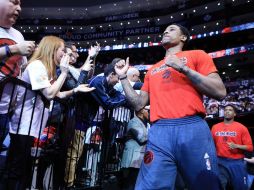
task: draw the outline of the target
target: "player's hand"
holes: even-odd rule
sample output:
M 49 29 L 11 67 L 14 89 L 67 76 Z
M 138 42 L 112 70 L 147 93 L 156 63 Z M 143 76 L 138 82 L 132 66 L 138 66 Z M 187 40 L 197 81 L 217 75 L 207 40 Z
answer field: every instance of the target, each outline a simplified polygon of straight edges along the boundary
M 234 149 L 238 148 L 238 145 L 232 142 L 227 142 L 228 145 L 230 149 Z
M 129 58 L 128 56 L 126 60 L 121 60 L 116 63 L 115 67 L 115 71 L 118 76 L 121 76 L 126 74 L 129 67 Z
M 178 71 L 182 71 L 180 70 L 186 65 L 183 63 L 182 62 L 176 55 L 174 55 L 171 54 L 167 56 L 165 62 L 165 63 L 168 67 L 172 67 L 174 69 Z

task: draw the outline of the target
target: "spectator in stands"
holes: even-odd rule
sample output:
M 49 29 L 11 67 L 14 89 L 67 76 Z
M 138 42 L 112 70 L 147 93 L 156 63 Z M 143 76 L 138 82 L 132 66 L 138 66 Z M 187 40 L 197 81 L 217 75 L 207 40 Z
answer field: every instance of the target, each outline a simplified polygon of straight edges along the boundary
M 83 151 L 84 140 L 85 132 L 89 126 L 83 119 L 82 115 L 76 113 L 76 111 L 82 109 L 83 107 L 82 101 L 76 101 L 82 99 L 86 99 L 82 94 L 77 94 L 74 98 L 75 105 L 74 110 L 75 126 L 74 133 L 73 135 L 67 151 L 67 156 L 65 170 L 65 182 L 68 188 L 72 187 L 74 183 L 75 173 L 77 163 Z M 95 57 L 96 57 L 100 49 L 100 45 L 93 46 L 89 49 L 87 58 L 85 62 L 80 69 L 71 66 L 77 62 L 78 55 L 76 47 L 73 42 L 66 43 L 66 44 L 67 51 L 70 50 L 70 67 L 69 65 L 70 70 L 65 81 L 63 85 L 62 90 L 70 90 L 76 87 L 80 84 L 86 84 L 88 77 L 93 75 L 94 64 L 90 64 L 95 61 Z M 60 75 L 60 68 L 58 68 L 59 73 Z M 88 74 L 91 73 L 93 74 Z
M 127 129 L 126 140 L 122 158 L 121 165 L 123 172 L 124 179 L 123 180 L 124 187 L 122 188 L 125 190 L 134 190 L 135 184 L 138 174 L 139 169 L 144 156 L 146 143 L 148 134 L 147 127 L 148 116 L 149 116 L 148 112 L 149 111 L 144 108 L 139 111 L 136 112 L 136 116 L 131 119 L 128 124 Z
M 22 64 L 26 64 L 27 60 L 25 56 L 30 55 L 34 51 L 35 45 L 33 41 L 25 41 L 23 35 L 18 31 L 12 27 L 15 23 L 21 11 L 20 0 L 0 0 L 0 63 L 1 61 L 0 68 L 0 80 L 6 77 L 18 77 L 20 73 L 20 67 Z M 0 149 L 2 148 L 2 144 L 8 132 L 8 127 L 7 123 L 9 122 L 8 107 L 10 101 L 10 97 L 13 87 L 8 84 L 5 87 L 2 95 L 0 95 Z
M 242 190 L 247 190 L 247 173 L 243 159 L 244 157 L 244 151 L 253 151 L 252 139 L 247 128 L 243 125 L 233 120 L 235 119 L 236 113 L 235 109 L 233 105 L 227 105 L 224 110 L 224 121 L 213 126 L 211 131 L 215 144 L 217 152 L 218 159 L 220 172 L 220 178 L 223 188 L 226 189 L 227 184 L 233 185 L 233 189 Z
M 226 94 L 226 90 L 217 72 L 217 70 L 210 56 L 203 51 L 199 50 L 187 51 L 182 51 L 183 47 L 189 39 L 189 34 L 186 28 L 177 24 L 172 24 L 167 27 L 163 34 L 162 44 L 166 51 L 166 55 L 164 59 L 151 67 L 145 77 L 144 84 L 139 95 L 134 91 L 129 82 L 126 75 L 129 65 L 129 60 L 117 64 L 115 69 L 118 74 L 128 100 L 136 110 L 140 110 L 150 102 L 150 119 L 153 124 L 149 132 L 147 148 L 136 184 L 136 189 L 174 189 L 177 170 L 181 174 L 189 189 L 218 189 L 219 183 L 217 176 L 218 174 L 218 168 L 215 147 L 208 126 L 202 117 L 205 115 L 201 93 L 217 99 L 222 99 Z M 204 179 L 208 180 L 203 186 L 198 183 Z
M 116 73 L 114 68 L 117 62 L 124 62 L 124 60 L 119 58 L 116 58 L 105 68 L 103 76 L 102 74 L 96 76 L 90 80 L 90 87 L 94 87 L 97 89 L 91 93 L 93 97 L 94 100 L 93 105 L 93 109 L 95 110 L 91 110 L 94 114 L 95 117 L 97 111 L 99 107 L 99 105 L 103 107 L 106 110 L 110 110 L 119 106 L 125 105 L 126 104 L 126 100 L 125 96 L 120 93 L 121 92 L 115 90 L 113 87 L 117 84 L 118 80 L 118 76 Z
M 248 179 L 247 177 L 248 190 L 252 190 L 254 188 L 253 184 L 254 176 L 254 153 L 253 151 L 251 152 L 246 152 L 244 160 L 247 162 L 247 167 Z
M 34 90 L 39 90 L 48 100 L 52 99 L 56 96 L 63 98 L 69 97 L 77 92 L 88 92 L 94 90 L 83 85 L 80 85 L 72 90 L 61 92 L 59 92 L 67 76 L 69 69 L 69 56 L 64 53 L 65 48 L 63 39 L 53 36 L 46 36 L 41 41 L 37 49 L 31 58 L 23 74 L 21 79 L 26 82 L 31 84 L 33 91 L 27 91 L 26 93 L 23 87 L 18 88 L 16 108 L 10 123 L 10 133 L 11 141 L 7 159 L 8 181 L 8 189 L 11 190 L 30 188 L 30 177 L 32 160 L 31 159 L 31 145 L 32 147 L 34 137 L 38 138 L 40 132 L 42 132 L 48 118 L 48 109 L 44 109 L 44 106 L 42 100 Z M 61 73 L 56 80 L 56 65 L 60 65 Z

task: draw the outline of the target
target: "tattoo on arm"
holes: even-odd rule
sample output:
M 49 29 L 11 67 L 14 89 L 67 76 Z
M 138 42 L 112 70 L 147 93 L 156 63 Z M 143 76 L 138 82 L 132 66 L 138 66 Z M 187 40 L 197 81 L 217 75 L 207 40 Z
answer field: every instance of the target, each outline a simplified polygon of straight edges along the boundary
M 142 99 L 144 98 L 138 94 L 137 93 L 130 84 L 128 80 L 122 80 L 121 83 L 122 83 L 125 94 L 125 95 L 127 99 L 133 107 L 135 110 L 139 110 L 145 106 L 144 104 L 143 106 L 144 101 Z
M 202 81 L 201 77 L 196 73 L 192 73 L 190 70 L 187 74 L 188 78 L 191 80 L 194 85 L 199 85 Z

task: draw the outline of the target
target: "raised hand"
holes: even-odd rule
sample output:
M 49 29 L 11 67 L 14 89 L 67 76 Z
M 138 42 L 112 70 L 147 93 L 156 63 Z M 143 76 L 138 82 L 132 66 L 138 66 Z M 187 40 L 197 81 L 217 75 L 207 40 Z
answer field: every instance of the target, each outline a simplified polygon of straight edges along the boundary
M 90 58 L 95 58 L 98 54 L 101 48 L 99 43 L 97 41 L 95 46 L 91 46 L 88 51 L 88 56 L 89 54 Z
M 23 41 L 23 42 L 13 45 L 10 47 L 11 51 L 13 54 L 17 54 L 25 56 L 29 56 L 30 55 L 34 52 L 35 48 L 35 42 L 33 41 Z
M 127 57 L 126 61 L 122 60 L 120 60 L 120 61 L 116 63 L 115 68 L 116 75 L 117 73 L 120 77 L 121 76 L 126 74 L 129 67 L 129 57 Z
M 82 84 L 80 85 L 73 90 L 76 92 L 84 92 L 82 93 L 90 92 L 96 89 L 93 87 L 89 88 L 91 87 L 87 87 L 90 85 L 86 84 Z

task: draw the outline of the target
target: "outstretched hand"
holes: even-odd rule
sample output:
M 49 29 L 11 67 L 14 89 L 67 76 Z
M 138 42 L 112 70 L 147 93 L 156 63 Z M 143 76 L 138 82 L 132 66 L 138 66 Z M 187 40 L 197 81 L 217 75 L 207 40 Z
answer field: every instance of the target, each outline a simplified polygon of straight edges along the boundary
M 82 84 L 75 88 L 75 91 L 80 92 L 87 93 L 85 92 L 90 92 L 96 89 L 94 88 L 96 87 L 92 87 L 90 88 L 88 84 Z
M 117 75 L 122 76 L 120 75 L 124 75 L 126 74 L 129 67 L 129 57 L 127 57 L 126 61 L 122 60 L 120 60 L 120 61 L 116 63 L 115 67 L 115 71 Z

